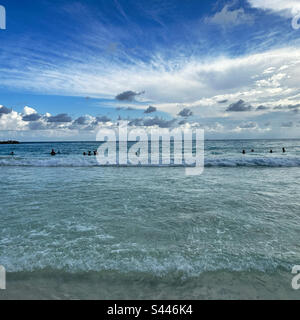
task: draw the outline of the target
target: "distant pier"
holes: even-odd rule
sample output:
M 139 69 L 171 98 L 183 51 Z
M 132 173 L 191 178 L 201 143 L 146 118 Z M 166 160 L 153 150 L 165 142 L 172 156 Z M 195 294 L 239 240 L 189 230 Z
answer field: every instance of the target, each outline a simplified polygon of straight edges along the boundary
M 0 144 L 20 144 L 20 142 L 18 141 L 13 140 L 9 140 L 7 141 L 0 141 Z

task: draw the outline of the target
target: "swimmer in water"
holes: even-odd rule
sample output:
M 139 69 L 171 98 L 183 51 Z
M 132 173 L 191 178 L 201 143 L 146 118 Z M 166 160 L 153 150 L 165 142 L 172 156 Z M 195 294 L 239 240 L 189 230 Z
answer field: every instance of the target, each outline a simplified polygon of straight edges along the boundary
M 86 156 L 87 155 L 86 152 L 83 152 L 83 155 Z
M 273 153 L 273 150 L 271 148 L 270 153 Z
M 57 153 L 53 150 L 55 149 L 52 149 L 51 154 L 51 156 L 55 156 L 56 154 Z
M 241 152 L 244 154 L 246 154 L 246 151 L 244 150 Z
M 14 152 L 13 151 L 9 154 L 12 156 L 14 156 Z
M 284 153 L 286 153 L 286 150 L 283 146 L 282 151 Z
M 253 154 L 254 150 L 254 149 L 252 149 L 251 151 Z
M 88 156 L 91 156 L 92 155 L 91 151 L 88 151 Z
M 97 156 L 98 153 L 97 150 L 94 150 L 93 152 L 95 157 L 96 156 Z

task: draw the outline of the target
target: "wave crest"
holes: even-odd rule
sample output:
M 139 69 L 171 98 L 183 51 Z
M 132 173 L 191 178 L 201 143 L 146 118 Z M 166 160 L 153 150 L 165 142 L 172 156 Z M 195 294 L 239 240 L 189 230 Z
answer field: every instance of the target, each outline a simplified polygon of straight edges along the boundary
M 300 157 L 235 157 L 229 158 L 223 157 L 225 158 L 205 158 L 205 167 L 300 167 Z M 69 158 L 35 159 L 25 159 L 8 158 L 4 159 L 0 159 L 0 166 L 5 167 L 99 167 L 104 166 L 99 164 L 95 158 L 89 159 Z M 106 166 L 127 167 L 185 167 L 188 165 L 153 165 L 149 164 L 143 165 L 134 165 L 130 164 L 126 165 L 117 165 L 108 165 Z

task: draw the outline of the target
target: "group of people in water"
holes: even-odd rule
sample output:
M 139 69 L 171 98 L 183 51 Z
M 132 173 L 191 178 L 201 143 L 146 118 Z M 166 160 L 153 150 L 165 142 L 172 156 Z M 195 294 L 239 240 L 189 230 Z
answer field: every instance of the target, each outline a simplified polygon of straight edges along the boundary
M 90 151 L 86 152 L 88 153 L 84 152 L 83 151 L 83 155 L 86 156 L 92 156 L 92 152 Z M 97 156 L 98 153 L 97 150 L 94 150 L 93 153 L 94 156 Z
M 98 154 L 97 150 L 94 150 L 92 154 L 92 151 L 84 152 L 83 151 L 83 156 L 93 156 L 91 155 L 97 156 Z M 60 152 L 55 152 L 55 151 L 53 148 L 50 154 L 51 156 L 55 156 L 56 154 L 60 154 Z M 283 146 L 282 151 L 282 153 L 286 153 L 286 150 Z M 244 154 L 246 154 L 246 150 L 245 149 L 241 152 Z M 11 152 L 10 155 L 13 156 L 16 154 L 13 152 Z M 253 149 L 251 149 L 251 152 L 253 153 L 256 151 Z M 274 150 L 270 149 L 270 153 L 273 153 L 273 151 Z M 136 153 L 137 155 L 139 154 L 137 153 Z
M 92 156 L 92 155 L 96 156 L 98 154 L 97 150 L 94 150 L 92 154 L 92 151 L 84 152 L 83 153 L 84 156 Z M 53 148 L 50 154 L 51 156 L 55 156 L 57 154 L 60 154 L 59 150 L 57 153 L 56 153 L 54 149 Z
M 286 153 L 286 150 L 283 146 L 282 151 L 282 153 Z M 253 149 L 251 149 L 251 152 L 253 153 L 256 151 Z M 246 154 L 246 150 L 243 150 L 242 153 L 245 154 Z M 273 151 L 271 148 L 269 153 L 273 153 Z

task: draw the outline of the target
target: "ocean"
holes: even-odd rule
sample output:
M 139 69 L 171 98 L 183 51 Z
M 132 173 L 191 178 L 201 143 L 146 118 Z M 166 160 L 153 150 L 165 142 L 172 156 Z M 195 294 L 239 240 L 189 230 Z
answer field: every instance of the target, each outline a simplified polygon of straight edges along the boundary
M 224 141 L 205 141 L 205 167 L 203 175 L 186 177 L 184 167 L 177 166 L 100 166 L 94 156 L 83 156 L 82 153 L 99 148 L 99 142 L 72 142 L 22 143 L 18 145 L 0 145 L 0 179 L 1 183 L 0 230 L 0 263 L 7 271 L 6 290 L 0 290 L 0 299 L 300 299 L 300 291 L 292 288 L 292 267 L 300 264 L 300 140 L 230 140 Z M 49 155 L 52 148 L 61 153 L 53 157 Z M 287 153 L 282 153 L 282 147 L 286 148 Z M 9 155 L 14 150 L 15 156 Z

